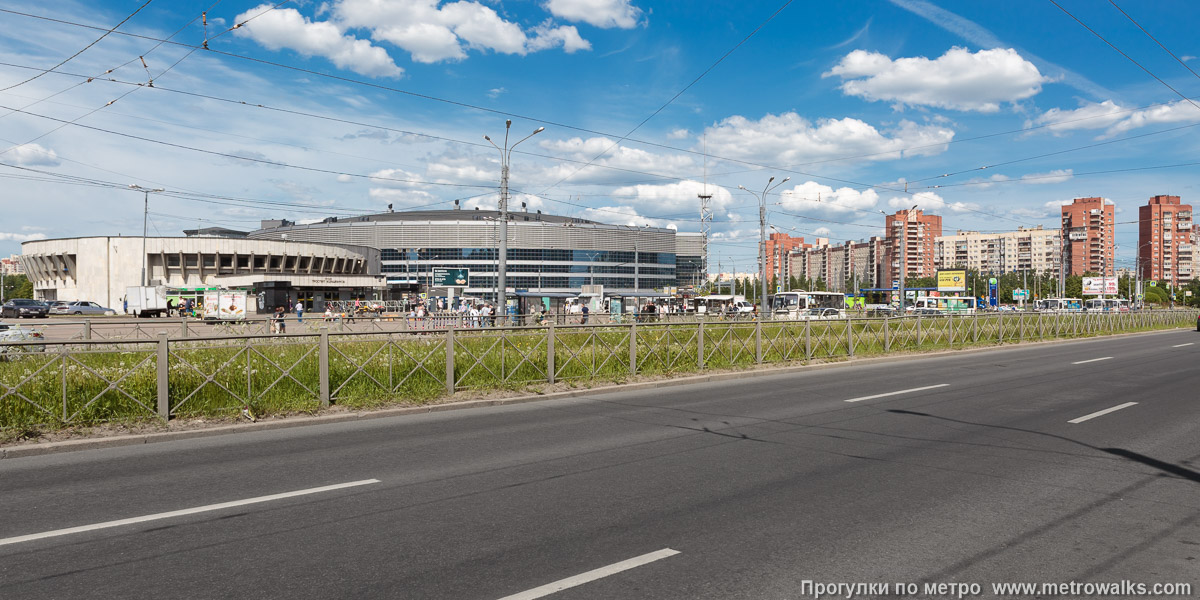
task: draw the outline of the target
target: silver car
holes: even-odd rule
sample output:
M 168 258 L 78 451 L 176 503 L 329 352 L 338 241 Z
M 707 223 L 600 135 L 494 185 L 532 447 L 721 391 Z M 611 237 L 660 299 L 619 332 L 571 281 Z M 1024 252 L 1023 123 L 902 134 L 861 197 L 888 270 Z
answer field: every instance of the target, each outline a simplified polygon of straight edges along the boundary
M 100 305 L 94 302 L 82 301 L 72 301 L 54 305 L 51 308 L 51 313 L 61 315 L 65 314 L 74 315 L 116 315 L 114 310 Z
M 12 342 L 22 342 L 41 341 L 45 338 L 42 333 L 34 329 L 0 322 L 0 360 L 22 352 L 42 352 L 46 349 L 44 345 L 8 345 Z

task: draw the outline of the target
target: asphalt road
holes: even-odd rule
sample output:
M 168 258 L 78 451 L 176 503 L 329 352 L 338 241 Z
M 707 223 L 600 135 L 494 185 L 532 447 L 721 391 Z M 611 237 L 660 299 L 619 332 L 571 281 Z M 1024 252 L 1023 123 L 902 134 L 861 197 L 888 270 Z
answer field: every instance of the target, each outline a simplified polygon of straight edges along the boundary
M 502 598 L 560 582 L 555 598 L 813 598 L 804 583 L 978 583 L 987 598 L 994 582 L 1096 582 L 1187 583 L 1200 588 L 1200 333 L 1180 331 L 982 352 L 641 391 L 0 461 L 0 598 Z M 249 499 L 256 502 L 224 507 L 212 505 Z M 110 522 L 138 517 L 150 520 L 114 525 Z M 304 495 L 261 499 L 289 491 Z M 161 514 L 200 507 L 194 514 Z

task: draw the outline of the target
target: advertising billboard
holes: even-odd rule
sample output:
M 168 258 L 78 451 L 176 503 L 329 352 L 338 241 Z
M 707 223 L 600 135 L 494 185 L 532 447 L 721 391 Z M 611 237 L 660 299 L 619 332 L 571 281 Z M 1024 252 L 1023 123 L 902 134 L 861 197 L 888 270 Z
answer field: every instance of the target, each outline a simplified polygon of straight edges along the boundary
M 433 286 L 440 287 L 467 287 L 469 280 L 469 269 L 453 269 L 433 268 Z
M 1082 281 L 1082 295 L 1117 295 L 1118 291 L 1118 282 L 1117 278 L 1088 277 L 1084 277 Z
M 939 270 L 937 273 L 937 288 L 939 292 L 961 292 L 966 290 L 966 281 L 967 279 L 965 270 Z

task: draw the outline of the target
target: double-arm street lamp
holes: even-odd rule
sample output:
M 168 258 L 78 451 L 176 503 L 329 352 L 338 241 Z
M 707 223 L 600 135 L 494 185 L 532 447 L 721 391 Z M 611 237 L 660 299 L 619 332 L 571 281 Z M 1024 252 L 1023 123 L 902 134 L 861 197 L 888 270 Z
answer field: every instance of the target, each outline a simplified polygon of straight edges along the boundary
M 147 251 L 146 242 L 148 219 L 148 197 L 149 193 L 157 193 L 165 190 L 162 188 L 145 188 L 139 185 L 131 184 L 128 188 L 138 191 L 144 192 L 144 209 L 143 238 L 141 282 L 141 286 L 148 286 L 147 257 Z
M 500 213 L 499 252 L 497 286 L 497 297 L 500 310 L 507 315 L 506 278 L 507 256 L 508 210 L 508 187 L 509 167 L 512 150 L 522 142 L 543 131 L 545 127 L 539 127 L 530 134 L 510 146 L 508 145 L 509 133 L 512 121 L 506 119 L 506 129 L 503 148 L 495 144 L 488 135 L 484 135 L 484 139 L 500 152 L 502 161 L 501 185 L 499 205 Z
M 775 178 L 771 176 L 761 194 L 755 197 L 759 200 L 760 232 L 760 264 L 761 296 L 759 300 L 760 310 L 760 318 L 768 314 L 766 305 L 767 291 L 766 273 L 767 269 L 766 252 L 766 209 L 765 199 L 769 192 L 789 181 L 791 177 L 785 177 L 779 184 L 771 185 Z M 754 195 L 756 194 L 739 184 L 738 188 Z

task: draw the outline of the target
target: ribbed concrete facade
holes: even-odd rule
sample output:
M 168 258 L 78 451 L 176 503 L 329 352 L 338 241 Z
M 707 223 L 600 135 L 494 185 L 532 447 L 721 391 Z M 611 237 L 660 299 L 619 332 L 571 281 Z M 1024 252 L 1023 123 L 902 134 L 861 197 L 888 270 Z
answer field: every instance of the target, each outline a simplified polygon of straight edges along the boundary
M 21 262 L 34 287 L 36 297 L 48 300 L 88 300 L 119 309 L 127 287 L 141 285 L 144 255 L 150 284 L 178 288 L 249 286 L 261 281 L 279 280 L 303 281 L 312 287 L 336 290 L 347 288 L 382 288 L 382 279 L 371 275 L 379 271 L 379 253 L 369 248 L 352 248 L 315 243 L 219 238 L 146 238 L 136 237 L 86 237 L 32 241 L 22 244 Z

